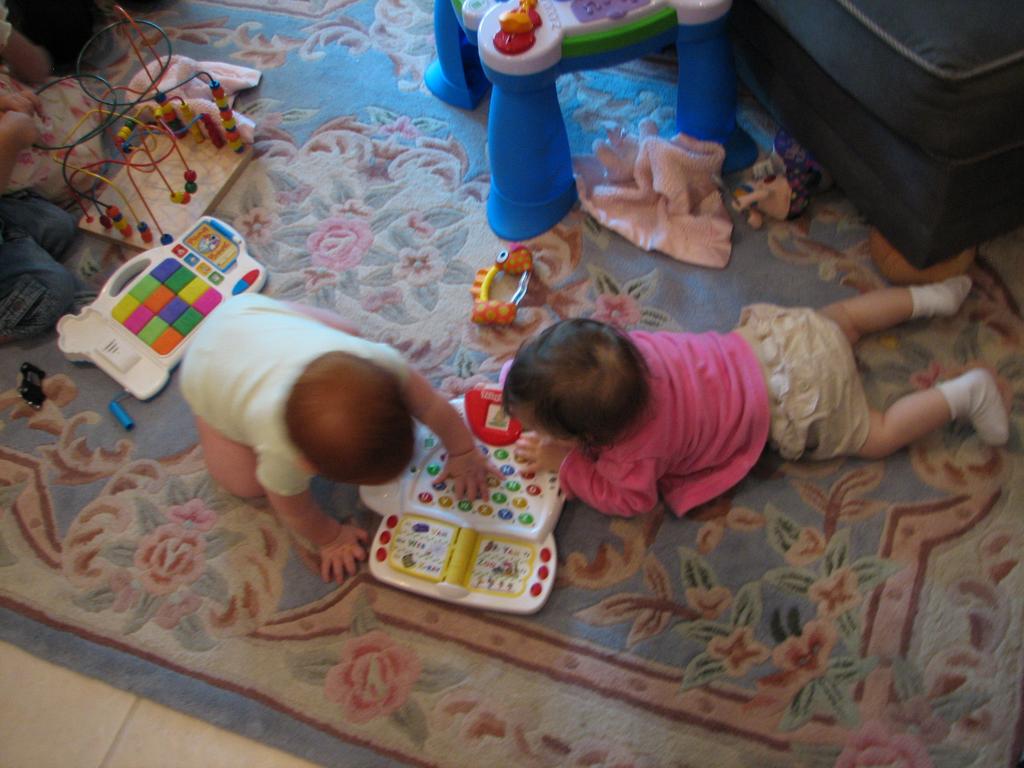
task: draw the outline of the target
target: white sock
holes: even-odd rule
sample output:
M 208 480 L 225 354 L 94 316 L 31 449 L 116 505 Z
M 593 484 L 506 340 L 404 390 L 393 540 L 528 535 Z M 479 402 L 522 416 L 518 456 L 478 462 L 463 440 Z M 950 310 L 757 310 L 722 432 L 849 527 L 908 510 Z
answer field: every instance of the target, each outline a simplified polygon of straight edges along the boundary
M 1009 429 L 1008 415 L 994 379 L 988 371 L 976 368 L 969 371 L 954 379 L 939 383 L 937 387 L 947 401 L 954 419 L 968 418 L 982 441 L 990 445 L 1002 445 L 1007 442 Z
M 971 277 L 964 275 L 958 275 L 938 283 L 909 286 L 913 307 L 911 318 L 938 316 L 951 316 L 956 313 L 970 290 L 972 283 Z

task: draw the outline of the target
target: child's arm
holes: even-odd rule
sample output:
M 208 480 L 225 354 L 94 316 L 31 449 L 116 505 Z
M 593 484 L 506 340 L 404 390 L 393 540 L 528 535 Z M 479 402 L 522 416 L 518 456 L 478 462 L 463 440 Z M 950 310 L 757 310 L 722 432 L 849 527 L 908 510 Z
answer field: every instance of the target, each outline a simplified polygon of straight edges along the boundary
M 0 57 L 7 64 L 15 78 L 26 83 L 40 82 L 49 77 L 52 67 L 51 59 L 44 47 L 33 44 L 27 37 L 12 28 L 7 43 L 0 53 Z
M 578 450 L 569 450 L 563 458 L 558 471 L 561 488 L 569 498 L 579 498 L 597 510 L 606 514 L 630 517 L 646 513 L 653 509 L 658 500 L 659 467 L 656 459 L 642 458 L 622 463 L 615 461 L 599 459 L 593 462 Z
M 284 496 L 268 491 L 267 498 L 280 519 L 292 532 L 318 547 L 321 559 L 321 576 L 326 581 L 335 581 L 340 584 L 346 576 L 356 573 L 357 561 L 363 561 L 366 557 L 365 545 L 368 536 L 366 531 L 353 525 L 340 523 L 324 513 L 308 490 L 292 496 Z
M 438 476 L 437 481 L 441 482 L 450 477 L 454 479 L 456 497 L 479 499 L 487 493 L 487 479 L 489 475 L 501 478 L 500 473 L 478 449 L 475 441 L 464 420 L 450 403 L 435 391 L 423 375 L 411 370 L 405 386 L 405 393 L 411 414 L 439 437 L 447 449 L 448 456 L 444 471 Z
M 0 193 L 7 189 L 19 152 L 31 146 L 39 138 L 39 131 L 34 119 L 23 111 L 12 109 L 0 115 Z M 0 109 L 4 108 L 0 103 Z

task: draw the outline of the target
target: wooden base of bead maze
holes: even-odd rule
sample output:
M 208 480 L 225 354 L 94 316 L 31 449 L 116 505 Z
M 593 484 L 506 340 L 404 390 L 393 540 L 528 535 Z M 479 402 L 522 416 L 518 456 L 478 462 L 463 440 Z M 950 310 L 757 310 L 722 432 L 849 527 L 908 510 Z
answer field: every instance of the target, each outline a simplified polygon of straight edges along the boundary
M 178 144 L 189 166 L 198 172 L 197 189 L 187 204 L 173 202 L 165 185 L 157 173 L 133 171 L 132 176 L 149 207 L 148 212 L 139 194 L 127 179 L 127 170 L 122 168 L 112 180 L 128 199 L 127 202 L 109 185 L 96 196 L 105 203 L 118 206 L 131 221 L 135 218 L 128 216 L 129 204 L 148 225 L 154 236 L 153 243 L 144 243 L 139 232 L 133 227 L 131 238 L 124 238 L 116 227 L 105 228 L 94 213 L 90 222 L 84 214 L 79 221 L 79 229 L 114 243 L 142 250 L 158 246 L 161 231 L 177 237 L 190 228 L 201 216 L 210 212 L 217 205 L 253 157 L 253 147 L 247 144 L 241 153 L 234 152 L 226 145 L 217 149 L 209 139 L 197 144 L 190 135 L 178 140 Z M 161 165 L 161 170 L 177 190 L 183 186 L 182 174 L 184 167 L 173 152 Z M 155 155 L 162 155 L 166 150 L 167 137 L 159 137 L 153 151 Z

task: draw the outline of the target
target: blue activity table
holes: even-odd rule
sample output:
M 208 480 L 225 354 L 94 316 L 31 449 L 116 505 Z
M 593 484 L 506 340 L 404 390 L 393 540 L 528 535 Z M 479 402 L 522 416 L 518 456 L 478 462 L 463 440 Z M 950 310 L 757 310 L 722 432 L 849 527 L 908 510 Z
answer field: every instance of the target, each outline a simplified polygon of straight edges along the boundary
M 434 17 L 437 57 L 428 70 L 425 83 L 434 95 L 453 106 L 472 110 L 492 87 L 488 124 L 491 187 L 487 205 L 488 221 L 498 237 L 518 241 L 541 234 L 559 222 L 577 200 L 569 142 L 556 91 L 556 78 L 564 73 L 610 66 L 676 45 L 678 64 L 676 127 L 680 133 L 725 145 L 725 173 L 751 165 L 757 157 L 757 147 L 735 122 L 736 80 L 726 26 L 731 0 L 468 0 L 435 0 Z M 539 24 L 524 36 L 510 36 L 501 29 L 501 15 L 523 10 L 525 4 L 534 5 L 532 16 Z M 509 53 L 509 37 L 522 50 Z

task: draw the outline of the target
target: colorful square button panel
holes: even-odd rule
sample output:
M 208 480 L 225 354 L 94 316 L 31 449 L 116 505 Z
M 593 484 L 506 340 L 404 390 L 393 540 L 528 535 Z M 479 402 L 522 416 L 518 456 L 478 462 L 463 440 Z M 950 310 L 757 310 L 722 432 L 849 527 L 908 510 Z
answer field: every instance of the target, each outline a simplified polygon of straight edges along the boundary
M 220 291 L 178 259 L 166 258 L 155 266 L 126 293 L 111 310 L 111 317 L 159 355 L 169 355 L 195 327 L 220 304 L 224 297 Z
M 262 290 L 267 272 L 247 252 L 241 235 L 219 220 L 204 215 L 182 239 L 141 253 L 127 261 L 110 277 L 97 298 L 80 312 L 63 316 L 57 323 L 59 349 L 71 360 L 93 362 L 122 385 L 132 395 L 144 401 L 157 393 L 168 381 L 170 371 L 179 363 L 193 330 L 222 303 L 234 295 Z

